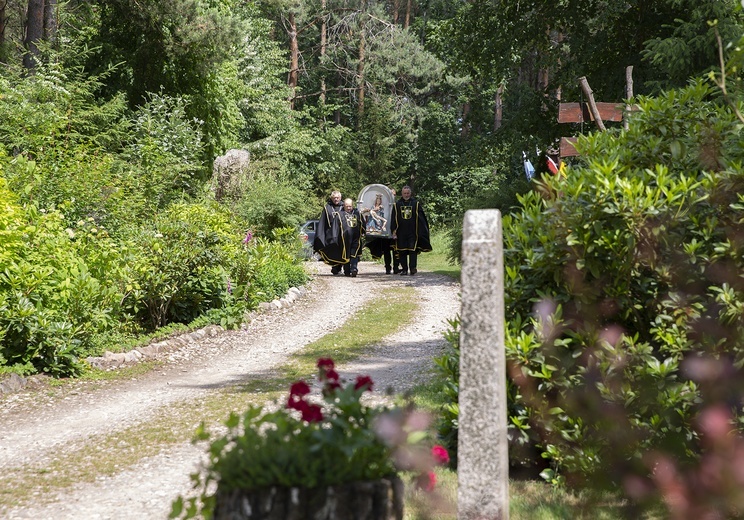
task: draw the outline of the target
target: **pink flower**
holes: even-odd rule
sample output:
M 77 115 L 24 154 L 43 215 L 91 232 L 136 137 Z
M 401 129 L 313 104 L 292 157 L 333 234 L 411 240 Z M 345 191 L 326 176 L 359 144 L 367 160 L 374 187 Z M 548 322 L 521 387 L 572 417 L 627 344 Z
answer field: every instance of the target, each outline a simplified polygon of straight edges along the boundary
M 247 244 L 252 240 L 253 236 L 251 230 L 247 231 L 246 235 L 242 242 L 245 244 Z
M 334 369 L 330 369 L 326 371 L 324 375 L 326 379 L 333 382 L 337 382 L 339 379 L 339 375 Z
M 450 462 L 450 458 L 446 448 L 440 445 L 434 445 L 431 450 L 431 453 L 435 460 L 437 464 L 442 465 L 448 464 Z
M 435 488 L 436 484 L 436 476 L 434 472 L 430 471 L 419 474 L 415 482 L 417 487 L 425 491 L 430 492 Z
M 356 381 L 354 388 L 357 389 L 362 389 L 366 391 L 372 391 L 373 383 L 372 379 L 368 376 L 357 376 Z

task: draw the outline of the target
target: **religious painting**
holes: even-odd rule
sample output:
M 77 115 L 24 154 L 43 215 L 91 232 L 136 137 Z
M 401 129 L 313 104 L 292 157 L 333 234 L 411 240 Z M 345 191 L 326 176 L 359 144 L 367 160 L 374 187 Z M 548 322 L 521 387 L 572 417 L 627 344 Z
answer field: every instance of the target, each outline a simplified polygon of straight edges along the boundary
M 391 238 L 391 217 L 394 204 L 394 198 L 390 189 L 381 184 L 372 184 L 364 187 L 360 192 L 357 203 L 357 207 L 362 217 L 365 227 L 366 235 L 371 238 L 374 237 Z

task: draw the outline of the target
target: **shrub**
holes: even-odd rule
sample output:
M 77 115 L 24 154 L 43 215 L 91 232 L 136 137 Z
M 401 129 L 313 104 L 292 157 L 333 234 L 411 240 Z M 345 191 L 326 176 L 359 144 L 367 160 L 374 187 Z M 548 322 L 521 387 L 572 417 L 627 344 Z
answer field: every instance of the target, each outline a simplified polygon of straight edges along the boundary
M 161 215 L 156 216 L 153 223 L 137 231 L 134 240 L 140 252 L 138 256 L 139 262 L 134 268 L 133 291 L 126 296 L 125 304 L 129 312 L 137 317 L 143 325 L 152 330 L 172 322 L 188 323 L 207 310 L 221 307 L 228 290 L 229 266 L 238 254 L 241 236 L 232 223 L 230 214 L 215 204 L 179 203 L 171 206 Z
M 567 177 L 545 177 L 536 183 L 536 190 L 521 197 L 522 211 L 504 217 L 506 319 L 506 344 L 510 381 L 509 408 L 512 448 L 520 443 L 537 450 L 548 466 L 542 475 L 555 483 L 565 478 L 575 484 L 621 486 L 635 500 L 666 490 L 663 479 L 690 479 L 689 492 L 713 508 L 726 511 L 725 486 L 700 486 L 699 477 L 714 450 L 705 419 L 715 410 L 725 432 L 739 427 L 744 333 L 744 285 L 739 274 L 744 271 L 744 167 L 741 125 L 705 84 L 698 83 L 653 99 L 639 99 L 640 108 L 627 132 L 606 132 L 581 140 L 582 165 L 569 169 Z M 526 451 L 511 449 L 512 463 L 519 463 Z M 741 437 L 728 435 L 728 445 Z
M 670 451 L 678 461 L 695 462 L 702 451 L 698 414 L 730 392 L 739 394 L 734 379 L 728 389 L 713 391 L 709 376 L 694 368 L 702 363 L 735 375 L 743 362 L 744 286 L 738 281 L 744 250 L 740 191 L 744 183 L 740 127 L 727 109 L 709 99 L 713 92 L 700 83 L 655 99 L 640 99 L 641 110 L 628 132 L 597 134 L 583 142 L 586 165 L 569 170 L 567 178 L 543 178 L 537 191 L 524 196 L 522 213 L 504 219 L 507 310 L 507 353 L 524 407 L 511 423 L 520 423 L 551 464 L 571 477 L 583 476 L 582 481 L 618 483 L 627 471 L 648 479 L 647 453 L 652 450 Z
M 276 297 L 284 295 L 290 287 L 303 285 L 307 280 L 307 275 L 299 261 L 296 242 L 298 241 L 296 230 L 287 228 L 274 234 L 279 240 L 271 241 L 260 238 L 255 238 L 251 241 L 251 245 L 247 250 L 250 264 L 253 268 L 251 279 L 244 296 L 250 307 L 255 307 L 258 302 L 271 300 Z M 291 237 L 293 242 L 282 241 L 280 236 Z
M 0 201 L 6 201 L 0 207 L 0 227 L 4 239 L 0 245 L 0 258 L 6 259 L 0 278 L 0 329 L 4 331 L 0 345 L 0 355 L 8 364 L 33 365 L 36 369 L 56 376 L 78 374 L 84 367 L 78 360 L 90 346 L 95 335 L 113 326 L 115 322 L 112 309 L 119 297 L 116 288 L 103 285 L 90 271 L 84 259 L 77 254 L 71 243 L 70 232 L 64 228 L 62 216 L 58 213 L 41 211 L 32 206 L 23 209 L 13 203 L 12 194 L 0 185 Z
M 307 193 L 303 193 L 300 189 L 285 182 L 280 181 L 268 176 L 255 176 L 245 189 L 237 208 L 239 215 L 250 224 L 254 232 L 262 236 L 270 236 L 272 230 L 286 227 L 297 228 L 314 209 Z

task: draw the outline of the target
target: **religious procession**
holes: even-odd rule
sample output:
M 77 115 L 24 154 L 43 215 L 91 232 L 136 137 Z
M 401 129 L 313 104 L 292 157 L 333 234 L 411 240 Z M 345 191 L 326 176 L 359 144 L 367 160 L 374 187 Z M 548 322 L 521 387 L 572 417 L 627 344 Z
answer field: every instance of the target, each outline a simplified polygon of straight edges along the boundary
M 431 251 L 429 225 L 421 203 L 414 197 L 410 186 L 403 186 L 400 198 L 396 200 L 396 191 L 384 185 L 374 184 L 363 187 L 356 202 L 351 198 L 343 198 L 339 191 L 332 192 L 321 213 L 313 243 L 313 250 L 323 262 L 331 266 L 331 274 L 357 277 L 359 261 L 364 247 L 368 248 L 374 259 L 383 259 L 386 274 L 416 275 L 418 254 Z

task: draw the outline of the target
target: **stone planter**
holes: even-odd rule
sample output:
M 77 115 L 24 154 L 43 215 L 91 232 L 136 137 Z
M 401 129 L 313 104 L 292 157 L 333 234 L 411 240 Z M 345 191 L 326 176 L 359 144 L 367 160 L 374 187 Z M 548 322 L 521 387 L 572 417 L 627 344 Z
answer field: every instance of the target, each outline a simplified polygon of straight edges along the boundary
M 367 482 L 356 482 L 324 488 L 297 488 L 273 487 L 257 491 L 236 490 L 225 492 L 217 491 L 214 515 L 214 520 L 403 520 L 403 483 L 398 477 Z

